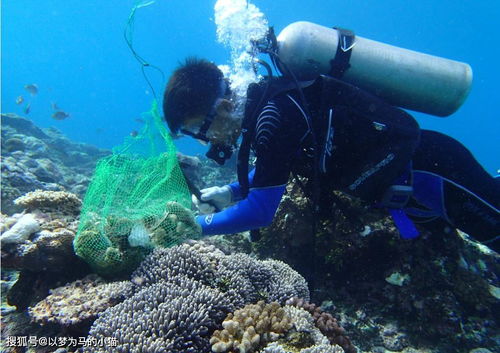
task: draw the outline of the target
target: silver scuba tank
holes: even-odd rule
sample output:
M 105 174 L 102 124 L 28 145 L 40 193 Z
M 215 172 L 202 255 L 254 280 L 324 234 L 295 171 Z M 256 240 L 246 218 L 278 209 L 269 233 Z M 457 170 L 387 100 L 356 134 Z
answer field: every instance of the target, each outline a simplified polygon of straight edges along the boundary
M 472 69 L 468 64 L 405 49 L 357 36 L 347 47 L 341 32 L 336 29 L 329 28 L 308 22 L 295 22 L 285 27 L 277 37 L 279 58 L 300 80 L 310 80 L 321 74 L 330 74 L 332 62 L 338 51 L 345 52 L 350 51 L 347 65 L 341 76 L 342 80 L 369 91 L 393 105 L 412 110 L 443 117 L 453 114 L 462 104 L 470 91 L 472 80 Z

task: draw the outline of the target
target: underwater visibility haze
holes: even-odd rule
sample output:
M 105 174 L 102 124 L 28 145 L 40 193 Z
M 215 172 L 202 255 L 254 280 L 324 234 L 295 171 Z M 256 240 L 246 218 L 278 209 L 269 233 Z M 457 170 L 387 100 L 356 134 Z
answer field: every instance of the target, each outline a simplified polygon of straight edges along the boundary
M 188 353 L 500 353 L 500 258 L 498 254 L 498 212 L 493 175 L 500 174 L 498 61 L 500 1 L 404 0 L 251 0 L 89 0 L 2 0 L 1 5 L 2 74 L 1 79 L 2 145 L 0 236 L 1 254 L 1 353 Z M 332 155 L 340 161 L 329 181 L 343 173 L 356 175 L 343 187 L 320 190 L 317 175 L 280 182 L 267 180 L 243 197 L 245 184 L 227 186 L 236 179 L 236 157 L 221 166 L 204 157 L 208 148 L 187 137 L 174 139 L 160 113 L 166 80 L 189 57 L 204 58 L 216 64 L 230 80 L 236 112 L 243 112 L 247 85 L 259 79 L 265 70 L 254 72 L 249 40 L 263 36 L 271 25 L 277 34 L 297 20 L 349 29 L 362 38 L 469 64 L 473 72 L 472 90 L 458 111 L 445 118 L 410 111 L 422 128 L 442 132 L 465 144 L 485 169 L 486 174 L 463 149 L 424 149 L 435 141 L 451 141 L 439 134 L 428 133 L 418 149 L 414 149 L 423 133 L 403 111 L 379 103 L 341 113 L 335 131 L 341 142 L 330 144 L 334 125 L 329 123 L 321 156 Z M 290 155 L 273 150 L 265 165 L 259 155 L 261 177 L 266 166 L 272 180 Z M 360 136 L 370 130 L 346 159 L 339 153 L 352 136 Z M 270 120 L 280 121 L 273 102 L 263 108 Z M 268 210 L 273 215 L 264 226 L 253 227 Z M 377 101 L 351 88 L 361 103 Z M 234 128 L 235 115 L 216 113 Z M 410 221 L 407 205 L 423 212 Z M 224 98 L 225 80 L 216 80 L 220 98 Z M 446 161 L 439 165 L 453 176 L 441 177 L 437 161 Z M 343 104 L 327 102 L 330 113 Z M 430 161 L 429 169 L 410 167 Z M 337 93 L 349 85 L 336 81 Z M 385 142 L 371 136 L 396 136 Z M 383 200 L 367 197 L 383 191 Z M 383 110 L 392 119 L 373 115 Z M 369 126 L 360 133 L 350 126 Z M 305 135 L 296 134 L 301 148 Z M 217 110 L 225 99 L 216 99 Z M 406 164 L 406 172 L 394 181 Z
M 42 127 L 55 126 L 74 140 L 91 143 L 101 147 L 109 148 L 121 143 L 123 137 L 140 128 L 140 113 L 147 111 L 153 97 L 151 90 L 142 77 L 140 67 L 129 50 L 123 36 L 128 17 L 135 2 L 114 0 L 103 2 L 89 1 L 82 3 L 59 0 L 40 2 L 26 0 L 2 1 L 2 112 L 14 112 L 22 114 L 27 104 L 31 102 L 29 117 Z M 415 113 L 422 127 L 444 132 L 461 141 L 470 149 L 489 172 L 493 174 L 500 168 L 498 142 L 499 122 L 496 104 L 500 69 L 496 63 L 496 48 L 491 39 L 499 32 L 495 22 L 500 12 L 498 3 L 492 0 L 478 2 L 445 0 L 409 2 L 386 0 L 374 2 L 358 1 L 305 1 L 291 0 L 287 1 L 254 1 L 278 34 L 288 23 L 303 20 L 330 27 L 335 26 L 351 29 L 363 37 L 425 53 L 468 63 L 473 69 L 473 85 L 469 96 L 458 112 L 445 119 Z M 133 32 L 133 47 L 147 62 L 160 68 L 167 77 L 186 56 L 204 57 L 219 64 L 227 64 L 230 58 L 229 49 L 217 42 L 214 18 L 214 1 L 196 0 L 176 1 L 159 0 L 137 10 Z M 161 97 L 164 83 L 160 74 L 149 68 L 147 70 L 157 95 Z M 67 119 L 54 121 L 51 102 L 56 103 L 62 110 L 72 115 Z M 33 98 L 23 87 L 31 83 L 38 84 L 39 94 Z M 193 144 L 181 142 L 183 151 L 189 154 Z M 24 96 L 24 104 L 15 104 L 18 96 Z

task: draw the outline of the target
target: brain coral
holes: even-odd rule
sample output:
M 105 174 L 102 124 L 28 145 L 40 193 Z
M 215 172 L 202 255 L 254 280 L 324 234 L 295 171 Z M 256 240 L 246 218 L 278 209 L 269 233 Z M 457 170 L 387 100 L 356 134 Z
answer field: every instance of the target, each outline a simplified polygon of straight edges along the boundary
M 279 304 L 275 302 L 267 304 L 263 301 L 260 301 L 256 304 L 247 305 L 243 308 L 229 314 L 222 324 L 224 328 L 222 331 L 216 330 L 210 340 L 213 352 L 233 352 L 246 353 L 255 352 L 256 348 L 270 341 L 275 341 L 292 327 L 292 322 L 290 318 Z

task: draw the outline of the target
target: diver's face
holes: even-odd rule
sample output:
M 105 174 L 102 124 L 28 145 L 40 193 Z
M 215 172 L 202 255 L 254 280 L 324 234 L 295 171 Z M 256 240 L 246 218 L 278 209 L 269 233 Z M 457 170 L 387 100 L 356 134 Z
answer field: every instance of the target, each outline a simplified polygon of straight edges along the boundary
M 207 132 L 207 136 L 212 144 L 230 144 L 234 143 L 234 137 L 239 135 L 241 122 L 233 116 L 234 107 L 231 101 L 227 99 L 220 99 L 216 104 L 216 114 L 215 118 Z
M 219 99 L 215 105 L 215 109 L 216 115 L 206 134 L 206 136 L 212 144 L 234 144 L 240 132 L 241 126 L 241 121 L 233 117 L 233 113 L 234 107 L 231 101 L 227 99 Z M 186 120 L 183 125 L 183 129 L 187 130 L 194 133 L 198 132 L 205 119 L 205 116 L 196 116 Z

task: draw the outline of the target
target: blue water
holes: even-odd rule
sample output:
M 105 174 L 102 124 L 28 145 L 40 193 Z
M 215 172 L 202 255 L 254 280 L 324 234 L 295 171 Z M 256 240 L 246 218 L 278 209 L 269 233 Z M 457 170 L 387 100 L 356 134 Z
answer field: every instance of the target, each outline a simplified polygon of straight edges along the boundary
M 22 95 L 32 104 L 28 117 L 43 127 L 55 126 L 72 139 L 108 148 L 121 143 L 123 137 L 142 126 L 134 120 L 149 109 L 153 96 L 141 73 L 140 66 L 131 54 L 123 38 L 124 28 L 134 0 L 79 1 L 73 0 L 36 1 L 32 0 L 3 0 L 2 5 L 2 112 L 14 112 L 22 115 L 23 105 L 15 105 L 16 96 Z M 364 0 L 310 1 L 299 0 L 277 1 L 254 0 L 254 5 L 258 6 L 278 32 L 290 22 L 305 20 L 328 26 L 338 26 L 351 29 L 361 36 L 410 49 L 469 63 L 474 71 L 473 88 L 467 100 L 457 113 L 447 118 L 439 118 L 415 113 L 422 127 L 442 131 L 463 142 L 490 173 L 494 174 L 500 166 L 498 103 L 500 99 L 498 84 L 500 77 L 498 38 L 500 32 L 496 23 L 500 18 L 500 2 L 493 0 L 471 1 L 441 0 L 424 0 L 414 1 L 392 0 L 368 1 Z M 153 4 L 137 11 L 134 35 L 134 45 L 139 54 L 152 64 L 159 66 L 167 76 L 188 55 L 202 56 L 218 63 L 228 63 L 229 51 L 216 41 L 213 7 L 215 0 L 186 0 L 180 1 L 158 0 Z M 55 102 L 61 109 L 70 113 L 71 117 L 63 121 L 52 120 L 51 102 Z M 179 142 L 180 149 L 187 153 L 203 152 L 198 144 L 188 140 Z M 163 87 L 161 75 L 149 69 L 155 91 L 161 98 Z M 37 83 L 40 93 L 32 98 L 22 87 L 29 83 Z

